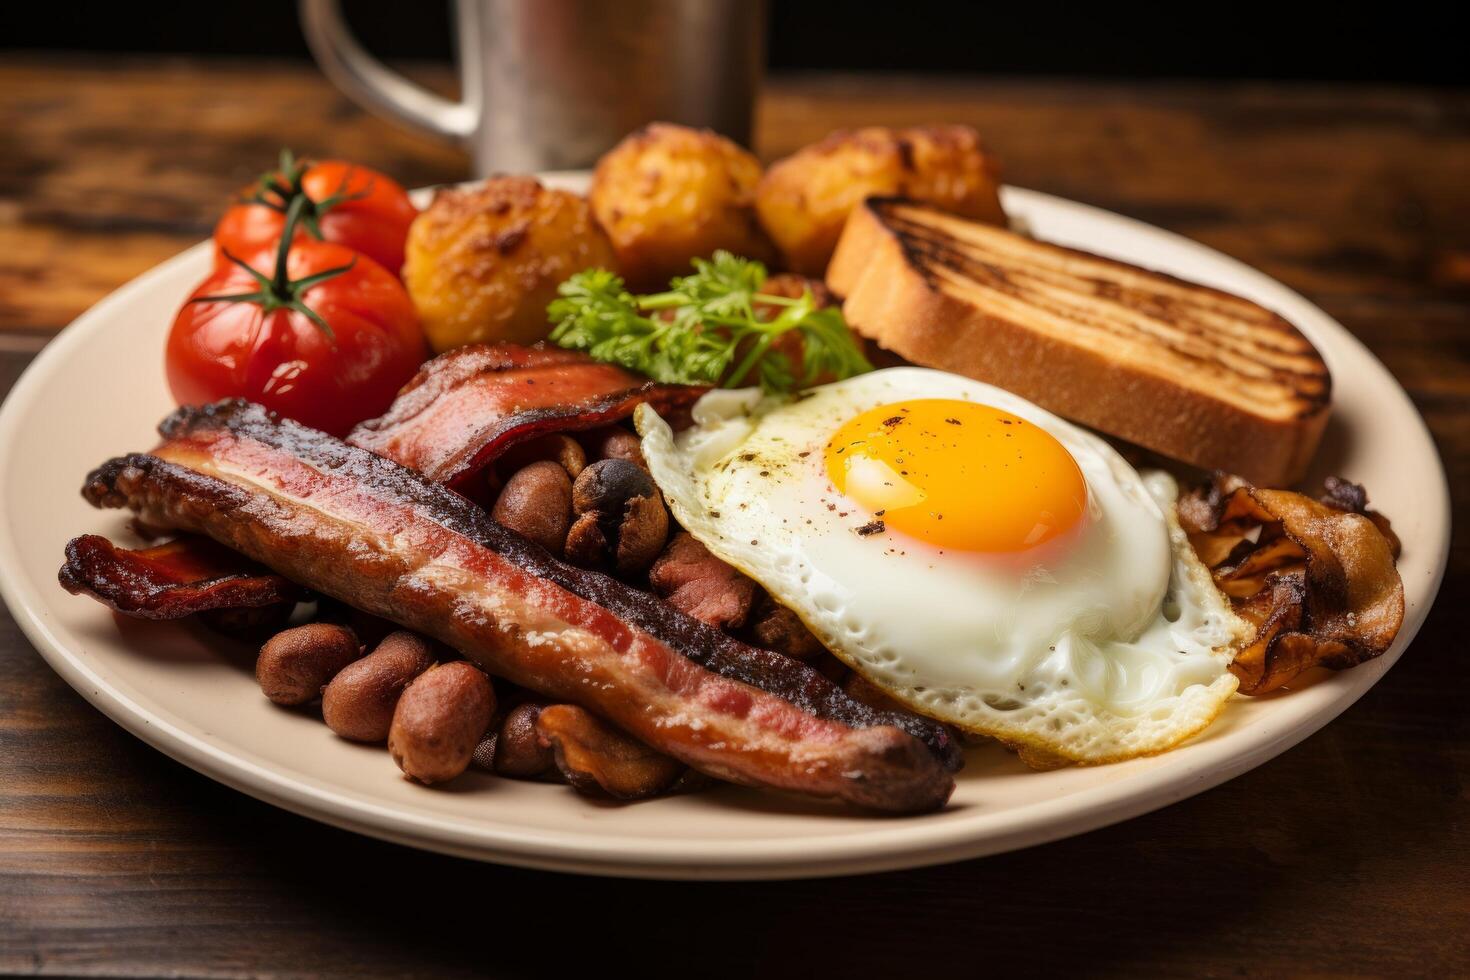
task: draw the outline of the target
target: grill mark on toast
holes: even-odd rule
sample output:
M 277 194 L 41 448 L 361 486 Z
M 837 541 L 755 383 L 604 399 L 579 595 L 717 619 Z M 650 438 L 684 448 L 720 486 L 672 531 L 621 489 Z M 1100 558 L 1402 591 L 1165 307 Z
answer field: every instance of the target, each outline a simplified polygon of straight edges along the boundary
M 1060 291 L 1100 299 L 1117 306 L 1121 312 L 1135 314 L 1186 334 L 1209 338 L 1212 342 L 1256 359 L 1266 357 L 1272 366 L 1293 375 L 1308 378 L 1319 376 L 1320 361 L 1311 347 L 1294 333 L 1287 322 L 1256 304 L 1240 302 L 1240 316 L 1223 313 L 1218 308 L 1144 288 L 1126 289 L 1113 282 L 1056 267 L 1000 267 L 990 257 L 1002 254 L 987 246 L 972 245 L 976 252 L 961 251 L 941 231 L 895 218 L 894 228 L 909 238 L 928 244 L 926 254 L 944 264 L 977 263 L 1007 283 L 1024 289 L 1028 282 L 1036 282 Z M 1248 316 L 1257 323 L 1257 331 L 1230 330 L 1230 321 Z M 1205 329 L 1185 317 L 1200 319 L 1216 329 Z M 1269 343 L 1273 339 L 1297 342 L 1291 345 Z M 1152 308 L 1141 308 L 1145 298 Z M 1072 287 L 1087 283 L 1087 290 Z
M 1128 265 L 1096 254 L 1029 239 L 1022 239 L 1029 249 L 1027 268 L 1032 271 L 1043 269 L 1080 280 L 1089 280 L 1105 287 L 1116 287 L 1116 279 L 1134 281 L 1138 288 L 1190 306 L 1198 311 L 1218 314 L 1220 328 L 1230 336 L 1250 336 L 1260 341 L 1265 338 L 1261 345 L 1275 351 L 1317 359 L 1315 348 L 1285 319 L 1258 304 L 1238 296 L 1158 272 Z M 995 241 L 1012 237 L 1012 233 L 987 226 L 979 226 L 951 216 L 878 201 L 886 223 L 897 229 L 927 233 L 943 240 L 995 253 Z M 1113 275 L 1112 281 L 1063 269 L 1068 262 L 1100 267 Z M 1249 321 L 1239 329 L 1235 321 Z
M 952 278 L 944 278 L 942 286 L 960 298 L 974 300 L 977 296 L 995 306 L 1000 295 L 1024 311 L 996 311 L 1001 316 L 1044 315 L 1075 328 L 1068 343 L 1127 360 L 1135 369 L 1159 376 L 1225 402 L 1239 405 L 1255 413 L 1273 417 L 1290 417 L 1312 415 L 1314 402 L 1300 389 L 1282 382 L 1281 376 L 1246 358 L 1243 366 L 1260 369 L 1249 373 L 1223 361 L 1219 352 L 1191 352 L 1164 338 L 1152 336 L 1149 343 L 1140 342 L 1138 330 L 1058 304 L 1049 304 L 1037 295 L 1015 296 L 955 272 L 951 272 Z M 1157 355 L 1161 348 L 1170 348 L 1173 363 L 1164 364 Z M 1129 357 L 1115 344 L 1128 345 L 1135 349 Z M 1053 329 L 1040 331 L 1062 338 L 1061 331 Z
M 1245 375 L 1221 363 L 1217 357 L 1176 349 L 1172 353 L 1175 363 L 1164 368 L 1156 358 L 1129 357 L 1129 361 L 1136 369 L 1165 377 L 1225 401 L 1242 403 L 1259 412 L 1262 402 L 1299 408 L 1300 398 L 1282 398 L 1283 388 L 1277 378 Z M 1076 311 L 1050 306 L 1036 296 L 1019 297 L 985 283 L 978 283 L 963 273 L 951 271 L 952 279 L 941 275 L 941 286 L 963 299 L 979 298 L 994 306 L 1001 297 L 1029 310 L 1032 317 L 1040 314 L 1070 324 L 1077 329 L 1067 340 L 1074 345 L 1097 352 L 1108 351 L 1119 356 L 1118 342 L 1144 347 L 1138 343 L 1137 334 L 1111 323 L 1080 314 Z M 1217 390 L 1222 384 L 1235 390 L 1222 394 Z M 997 315 L 1012 316 L 1017 314 L 997 310 Z M 1167 342 L 1157 341 L 1150 351 Z M 1046 330 L 1055 337 L 1059 331 Z
M 1282 318 L 1249 301 L 1156 274 L 1136 272 L 1102 257 L 1076 252 L 1078 263 L 1122 268 L 1138 285 L 1136 290 L 1069 269 L 1056 262 L 1038 264 L 1042 272 L 994 262 L 1004 255 L 971 240 L 958 239 L 933 226 L 896 215 L 896 208 L 876 202 L 912 265 L 934 289 L 989 291 L 1058 319 L 1132 344 L 1139 354 L 1166 350 L 1189 366 L 1160 364 L 1157 359 L 1140 358 L 1138 367 L 1180 381 L 1178 374 L 1212 397 L 1239 404 L 1256 413 L 1279 417 L 1284 413 L 1268 411 L 1272 404 L 1302 419 L 1316 414 L 1328 401 L 1330 385 L 1312 346 Z M 1121 298 L 1133 291 L 1155 300 L 1154 309 L 1140 309 Z M 1228 310 L 1240 312 L 1236 319 L 1249 321 L 1245 329 L 1231 330 Z M 1181 284 L 1179 295 L 1151 286 Z M 1049 326 L 1043 331 L 1066 339 L 1066 335 Z M 1041 244 L 1038 251 L 1053 255 L 1049 247 Z M 1064 282 L 1046 281 L 1047 274 Z
M 935 241 L 916 250 L 920 259 L 950 275 L 937 277 L 963 287 L 967 280 L 1008 295 L 1021 304 L 1037 307 L 1055 316 L 1129 341 L 1145 336 L 1149 351 L 1161 344 L 1179 356 L 1250 380 L 1270 379 L 1298 394 L 1319 376 L 1315 372 L 1298 370 L 1282 362 L 1268 359 L 1258 347 L 1222 341 L 1217 334 L 1178 318 L 1191 311 L 1140 310 L 1133 304 L 1107 297 L 1107 310 L 1087 305 L 1085 299 L 1076 300 L 1066 284 L 1028 281 L 1030 277 L 999 274 L 995 264 L 951 249 Z M 1222 351 L 1234 355 L 1227 364 L 1218 357 Z M 1188 340 L 1196 341 L 1197 350 L 1189 348 Z M 1291 379 L 1300 379 L 1304 384 L 1294 384 Z

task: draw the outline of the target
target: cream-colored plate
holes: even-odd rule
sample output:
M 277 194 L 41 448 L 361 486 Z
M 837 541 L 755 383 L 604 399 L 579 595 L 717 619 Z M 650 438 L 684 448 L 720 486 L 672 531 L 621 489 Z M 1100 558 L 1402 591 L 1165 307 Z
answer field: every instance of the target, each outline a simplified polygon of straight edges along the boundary
M 1007 188 L 1005 204 L 1040 237 L 1153 267 L 1252 297 L 1298 324 L 1320 347 L 1336 379 L 1336 404 L 1319 468 L 1363 482 L 1401 535 L 1408 613 L 1396 645 L 1379 660 L 1283 696 L 1235 700 L 1207 734 L 1166 755 L 1109 766 L 1032 774 L 999 749 L 973 750 L 952 803 L 943 813 L 911 818 L 877 818 L 733 788 L 624 806 L 600 806 L 563 787 L 468 775 L 446 788 L 428 789 L 402 780 L 385 751 L 338 740 L 310 714 L 276 709 L 261 696 L 250 674 L 251 651 L 222 649 L 218 639 L 184 626 L 120 621 L 90 599 L 69 596 L 55 582 L 66 540 L 88 531 L 128 540 L 122 515 L 92 510 L 77 494 L 87 470 L 115 454 L 150 447 L 155 423 L 172 407 L 161 370 L 164 337 L 178 304 L 209 268 L 209 245 L 200 244 L 118 290 L 72 324 L 33 362 L 0 411 L 0 587 L 11 610 L 37 648 L 63 678 L 115 721 L 160 750 L 207 775 L 261 799 L 325 822 L 405 844 L 503 863 L 598 874 L 674 878 L 775 878 L 875 871 L 970 858 L 1061 838 L 1144 813 L 1221 783 L 1286 750 L 1346 709 L 1391 666 L 1420 627 L 1441 579 L 1449 541 L 1449 502 L 1443 471 L 1430 436 L 1404 392 L 1380 363 L 1339 325 L 1292 291 L 1231 259 L 1172 234 L 1099 210 L 1030 191 Z

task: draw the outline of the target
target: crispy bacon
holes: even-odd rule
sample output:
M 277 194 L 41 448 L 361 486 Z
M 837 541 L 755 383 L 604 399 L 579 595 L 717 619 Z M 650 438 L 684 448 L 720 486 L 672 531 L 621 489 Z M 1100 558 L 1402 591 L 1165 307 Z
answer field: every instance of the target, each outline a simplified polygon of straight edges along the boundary
M 118 612 L 133 617 L 168 621 L 211 610 L 263 608 L 301 599 L 305 591 L 287 579 L 206 538 L 185 536 L 155 547 L 133 550 L 121 548 L 99 535 L 85 535 L 72 540 L 66 547 L 66 560 L 58 575 L 61 586 L 73 594 L 88 594 Z
M 181 409 L 162 423 L 163 444 L 153 452 L 114 459 L 92 473 L 82 493 L 97 506 L 130 507 L 150 524 L 204 533 L 319 592 L 440 639 L 495 674 L 552 698 L 583 705 L 665 754 L 719 778 L 849 801 L 884 810 L 910 812 L 939 808 L 951 793 L 959 752 L 941 725 L 903 712 L 879 711 L 853 700 L 819 674 L 786 658 L 745 645 L 610 577 L 573 568 L 492 521 L 480 508 L 417 472 L 288 421 L 277 421 L 259 406 L 229 401 L 204 409 Z
M 707 388 L 653 382 L 611 364 L 595 361 L 584 354 L 553 347 L 502 345 L 470 345 L 446 353 L 428 362 L 400 393 L 386 415 L 360 424 L 348 437 L 348 442 L 417 470 L 433 480 L 463 491 L 475 476 L 512 445 L 543 434 L 595 428 L 629 416 L 638 403 L 650 402 L 663 414 L 692 404 Z

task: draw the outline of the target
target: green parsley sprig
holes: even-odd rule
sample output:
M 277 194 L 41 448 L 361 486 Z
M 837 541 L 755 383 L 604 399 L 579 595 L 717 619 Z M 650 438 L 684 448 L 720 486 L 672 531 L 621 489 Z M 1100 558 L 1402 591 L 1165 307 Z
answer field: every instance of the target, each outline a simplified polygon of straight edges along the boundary
M 760 292 L 768 274 L 762 263 L 719 250 L 711 260 L 693 259 L 694 274 L 673 279 L 667 292 L 638 296 L 628 293 L 621 278 L 605 268 L 592 268 L 576 274 L 558 286 L 559 297 L 548 305 L 548 319 L 555 325 L 549 339 L 563 347 L 585 351 L 598 360 L 614 363 L 661 381 L 736 386 L 754 381 L 770 392 L 810 386 L 819 376 L 846 378 L 872 369 L 836 307 L 820 308 L 810 288 L 796 299 Z M 801 339 L 801 378 L 796 378 L 791 360 L 773 346 L 778 338 L 794 330 Z M 775 309 L 774 316 L 757 306 Z

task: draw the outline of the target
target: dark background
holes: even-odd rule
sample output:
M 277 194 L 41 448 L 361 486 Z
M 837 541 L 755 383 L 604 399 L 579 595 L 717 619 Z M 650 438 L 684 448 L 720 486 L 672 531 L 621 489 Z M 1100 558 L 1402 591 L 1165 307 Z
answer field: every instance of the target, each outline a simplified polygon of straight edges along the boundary
M 1463 84 L 1470 76 L 1463 32 L 1447 21 L 1453 5 L 1371 4 L 1199 4 L 1151 5 L 958 2 L 895 0 L 877 4 L 832 0 L 774 0 L 770 5 L 769 60 L 772 70 L 837 69 L 1138 78 L 1212 78 Z M 86 2 L 45 7 L 27 3 L 0 4 L 0 57 L 5 50 L 91 51 L 308 57 L 290 0 L 216 2 L 168 0 L 154 3 Z M 448 3 L 345 0 L 348 17 L 369 49 L 386 58 L 447 59 L 450 52 Z

